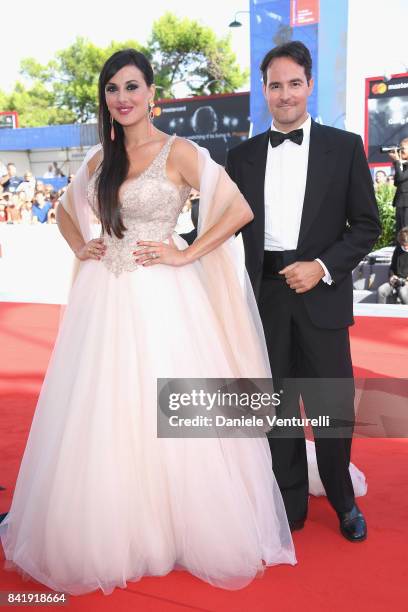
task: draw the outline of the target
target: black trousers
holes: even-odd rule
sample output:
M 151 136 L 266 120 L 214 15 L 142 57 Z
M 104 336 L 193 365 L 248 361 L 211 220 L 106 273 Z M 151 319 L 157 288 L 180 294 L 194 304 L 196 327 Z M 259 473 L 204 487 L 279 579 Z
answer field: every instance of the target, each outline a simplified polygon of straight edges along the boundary
M 397 207 L 395 212 L 396 214 L 396 234 L 398 234 L 399 230 L 403 228 L 408 226 L 408 207 L 406 206 L 399 206 L 401 207 Z
M 259 301 L 259 309 L 264 328 L 275 390 L 284 390 L 277 416 L 300 416 L 299 398 L 301 394 L 307 418 L 330 415 L 332 428 L 313 428 L 319 472 L 329 501 L 337 512 L 348 512 L 354 504 L 354 493 L 349 471 L 351 445 L 354 422 L 354 386 L 348 328 L 332 330 L 316 328 L 310 320 L 301 296 L 289 287 L 284 279 L 271 270 L 266 260 Z M 305 519 L 308 507 L 308 480 L 306 448 L 303 428 L 281 427 L 273 430 L 268 436 L 273 462 L 273 469 L 282 494 L 289 521 Z M 294 377 L 300 383 L 296 386 L 292 385 Z

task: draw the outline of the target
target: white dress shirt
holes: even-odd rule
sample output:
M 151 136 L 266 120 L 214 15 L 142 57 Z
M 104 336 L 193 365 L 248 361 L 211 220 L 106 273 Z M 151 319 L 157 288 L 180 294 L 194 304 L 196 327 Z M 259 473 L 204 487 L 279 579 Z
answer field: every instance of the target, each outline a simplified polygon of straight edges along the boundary
M 309 153 L 311 119 L 310 114 L 305 122 L 297 129 L 303 129 L 303 140 L 301 146 L 287 139 L 277 147 L 268 146 L 264 188 L 265 210 L 265 250 L 272 251 L 295 250 L 297 247 L 305 193 Z M 329 284 L 333 282 L 327 268 L 320 259 L 316 259 L 321 265 L 325 273 L 322 280 Z M 271 130 L 278 131 L 272 121 Z

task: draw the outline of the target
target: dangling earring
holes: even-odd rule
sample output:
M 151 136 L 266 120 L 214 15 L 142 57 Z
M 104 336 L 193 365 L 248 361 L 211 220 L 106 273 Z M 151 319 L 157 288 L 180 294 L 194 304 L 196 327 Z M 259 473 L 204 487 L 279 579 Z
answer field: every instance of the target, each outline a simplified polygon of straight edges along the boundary
M 149 119 L 152 123 L 154 119 L 154 110 L 153 110 L 155 105 L 154 104 L 153 100 L 152 99 L 149 103 Z
M 154 104 L 153 100 L 150 100 L 149 105 L 148 117 L 149 119 L 149 136 L 151 137 L 153 134 L 153 124 L 154 114 L 153 110 L 154 108 Z
M 114 121 L 112 116 L 110 116 L 111 130 L 110 135 L 111 141 L 114 141 L 115 139 L 115 132 L 114 125 L 113 121 Z

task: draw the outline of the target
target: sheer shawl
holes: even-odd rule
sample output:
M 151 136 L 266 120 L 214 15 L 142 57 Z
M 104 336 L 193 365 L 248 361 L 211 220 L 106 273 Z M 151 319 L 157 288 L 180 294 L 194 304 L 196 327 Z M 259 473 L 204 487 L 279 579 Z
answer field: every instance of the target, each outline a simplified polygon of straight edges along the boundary
M 199 273 L 207 295 L 220 325 L 224 349 L 236 378 L 271 378 L 271 373 L 263 330 L 251 284 L 245 268 L 242 237 L 231 236 L 223 244 L 199 259 L 198 263 Z M 197 150 L 200 181 L 200 200 L 198 226 L 198 237 L 214 226 L 234 199 L 244 199 L 235 183 L 230 179 L 223 167 L 216 163 L 204 148 L 192 143 Z M 61 203 L 86 242 L 92 238 L 92 222 L 93 214 L 87 199 L 87 189 L 89 178 L 88 163 L 102 147 L 98 145 L 89 150 L 78 172 L 62 198 Z M 177 247 L 182 249 L 188 246 L 182 238 L 174 233 L 173 238 Z M 73 283 L 82 262 L 76 260 L 73 276 Z

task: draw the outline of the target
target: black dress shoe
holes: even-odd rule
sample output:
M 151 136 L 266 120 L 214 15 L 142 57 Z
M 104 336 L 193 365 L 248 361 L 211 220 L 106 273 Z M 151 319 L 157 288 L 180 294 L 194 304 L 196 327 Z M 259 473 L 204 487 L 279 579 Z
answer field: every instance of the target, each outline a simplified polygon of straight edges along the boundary
M 365 540 L 367 536 L 367 527 L 365 519 L 363 515 L 355 503 L 353 507 L 349 512 L 337 512 L 340 523 L 340 531 L 345 538 L 352 542 L 359 542 Z
M 301 530 L 304 527 L 305 519 L 296 519 L 298 520 L 290 521 L 289 520 L 289 525 L 291 533 L 292 532 L 297 530 Z

